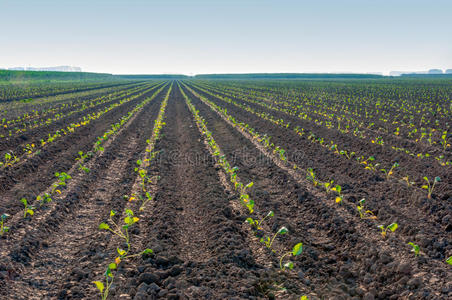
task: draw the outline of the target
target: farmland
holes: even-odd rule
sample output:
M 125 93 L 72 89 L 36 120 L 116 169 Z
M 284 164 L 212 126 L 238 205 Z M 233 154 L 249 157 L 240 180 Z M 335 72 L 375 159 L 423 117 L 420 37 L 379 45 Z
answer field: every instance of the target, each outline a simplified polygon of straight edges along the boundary
M 36 83 L 25 86 L 0 83 L 0 295 L 4 299 L 292 299 L 431 299 L 450 299 L 452 295 L 452 83 L 450 79 L 329 78 L 276 80 L 270 79 L 201 79 L 112 80 L 85 82 Z

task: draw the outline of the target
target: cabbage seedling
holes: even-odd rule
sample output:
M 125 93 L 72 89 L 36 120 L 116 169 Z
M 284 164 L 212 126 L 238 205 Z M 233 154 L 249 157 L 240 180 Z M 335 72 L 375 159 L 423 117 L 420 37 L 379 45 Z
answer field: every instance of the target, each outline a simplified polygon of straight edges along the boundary
M 364 209 L 364 204 L 365 200 L 364 198 L 359 201 L 359 205 L 357 207 L 358 212 L 359 212 L 361 220 L 362 219 L 377 219 L 377 218 L 373 213 L 372 211 Z
M 396 223 L 391 223 L 391 224 L 385 227 L 384 225 L 380 225 L 377 227 L 381 229 L 381 233 L 383 237 L 386 237 L 388 229 L 393 232 L 398 228 L 398 224 Z
M 436 183 L 441 181 L 440 177 L 436 176 L 438 177 L 435 177 L 433 183 L 431 184 L 427 177 L 423 177 L 423 178 L 427 183 L 427 185 L 423 185 L 422 188 L 427 190 L 428 191 L 428 195 L 427 198 L 430 199 L 434 189 Z
M 316 178 L 315 175 L 315 173 L 312 168 L 308 168 L 307 171 L 307 178 L 308 180 L 313 182 L 314 186 L 317 186 L 319 182 Z
M 37 201 L 41 203 L 41 206 L 52 201 L 52 199 L 50 195 L 51 194 L 46 193 L 42 196 L 38 195 L 36 199 Z
M 141 207 L 140 205 L 139 211 L 143 211 L 145 207 L 146 204 L 153 199 L 153 198 L 149 192 L 146 192 L 145 194 L 146 198 L 145 198 L 140 195 L 139 196 L 142 202 Z
M 60 186 L 66 186 L 67 184 L 66 182 L 67 180 L 72 178 L 71 176 L 64 172 L 58 173 L 59 172 L 55 173 L 56 178 L 57 176 L 58 182 L 54 183 L 52 187 L 51 193 L 53 194 L 56 192 L 61 195 L 61 191 L 57 188 Z
M 126 216 L 123 221 L 124 221 L 124 225 L 120 226 L 118 223 L 114 222 L 112 218 L 116 215 L 116 211 L 112 210 L 110 212 L 109 222 L 113 225 L 113 228 L 111 227 L 106 223 L 102 223 L 99 225 L 99 229 L 109 230 L 109 231 L 123 239 L 124 239 L 128 247 L 127 253 L 130 249 L 130 239 L 128 230 L 130 226 L 131 226 L 136 223 L 139 219 L 138 217 L 134 217 L 133 211 L 129 209 L 126 209 L 125 212 Z
M 283 226 L 275 233 L 271 239 L 267 235 L 265 238 L 261 238 L 261 240 L 260 241 L 264 243 L 267 247 L 271 249 L 272 245 L 274 241 L 278 234 L 279 235 L 283 235 L 288 233 L 288 229 L 287 228 Z
M 332 185 L 333 187 L 334 180 L 332 180 L 329 182 L 322 183 L 325 188 L 326 192 L 328 193 L 333 190 Z
M 400 165 L 396 162 L 395 162 L 389 170 L 388 172 L 386 169 L 381 169 L 381 171 L 385 173 L 386 177 L 386 178 L 388 181 L 390 177 L 393 173 L 393 170 Z
M 415 256 L 418 256 L 420 251 L 420 249 L 419 245 L 414 244 L 413 242 L 409 242 L 408 245 L 412 246 L 412 250 L 411 251 L 415 253 Z
M 343 199 L 343 195 L 341 193 L 342 189 L 340 185 L 337 185 L 333 188 L 332 189 L 334 192 L 335 190 L 338 195 L 335 199 L 336 203 L 341 203 Z
M 104 274 L 105 278 L 105 284 L 106 282 L 105 286 L 104 283 L 100 281 L 93 281 L 99 291 L 101 295 L 101 300 L 106 300 L 108 296 L 109 290 L 112 284 L 114 279 L 114 275 L 112 271 L 116 269 L 117 267 L 116 263 L 112 263 L 110 264 L 109 264 Z
M 274 216 L 274 212 L 273 211 L 269 211 L 261 220 L 256 220 L 250 217 L 246 219 L 246 222 L 250 224 L 252 226 L 257 230 L 258 229 L 262 229 L 261 225 L 262 225 L 265 220 L 270 217 L 272 217 Z
M 293 262 L 289 261 L 284 264 L 284 265 L 282 264 L 284 257 L 286 257 L 288 255 L 297 256 L 301 254 L 303 250 L 303 243 L 300 242 L 293 247 L 292 251 L 290 251 L 282 255 L 280 259 L 280 268 L 281 270 L 285 270 L 286 268 L 293 269 L 294 265 L 293 266 Z
M 5 225 L 6 220 L 9 216 L 9 215 L 5 213 L 0 216 L 0 236 L 2 236 L 9 231 L 10 228 L 9 227 Z
M 25 219 L 27 215 L 33 216 L 34 214 L 34 207 L 28 204 L 27 200 L 25 199 L 27 198 L 22 198 L 21 201 L 23 203 L 24 207 L 24 217 Z

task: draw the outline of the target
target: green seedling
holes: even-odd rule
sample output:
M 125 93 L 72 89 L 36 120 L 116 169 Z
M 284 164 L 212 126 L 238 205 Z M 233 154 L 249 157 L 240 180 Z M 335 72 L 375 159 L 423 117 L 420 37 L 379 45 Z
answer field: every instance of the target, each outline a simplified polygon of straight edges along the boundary
M 386 178 L 388 181 L 391 175 L 392 175 L 395 168 L 399 166 L 399 165 L 396 161 L 389 170 L 383 169 L 380 170 L 385 173 L 386 177 Z
M 272 238 L 271 238 L 267 236 L 261 239 L 260 241 L 266 245 L 268 249 L 269 248 L 272 249 L 272 245 L 275 239 L 278 235 L 283 235 L 288 233 L 288 229 L 287 228 L 283 226 L 274 234 Z
M 328 193 L 333 190 L 333 186 L 334 180 L 332 180 L 329 182 L 322 183 L 322 184 L 324 187 L 327 193 Z
M 274 212 L 273 211 L 269 211 L 262 219 L 258 220 L 256 220 L 250 217 L 246 219 L 246 222 L 255 228 L 256 230 L 261 229 L 262 229 L 262 225 L 263 223 L 266 219 L 274 216 Z
M 411 251 L 415 253 L 415 256 L 418 256 L 420 251 L 420 247 L 417 245 L 411 242 L 409 242 L 408 245 L 412 246 L 412 250 Z
M 438 177 L 435 177 L 432 184 L 430 184 L 430 182 L 427 177 L 423 177 L 423 178 L 427 183 L 427 185 L 423 185 L 422 188 L 427 190 L 428 191 L 428 195 L 427 198 L 430 199 L 433 192 L 434 188 L 436 184 L 436 183 L 441 181 L 440 177 L 436 176 Z
M 46 193 L 42 196 L 38 195 L 36 199 L 39 203 L 40 201 L 41 206 L 52 201 L 51 195 L 47 193 Z
M 23 203 L 24 207 L 24 216 L 22 217 L 26 218 L 27 215 L 33 216 L 34 214 L 34 207 L 28 204 L 27 200 L 25 199 L 27 198 L 22 198 L 21 201 Z
M 10 228 L 9 227 L 5 225 L 6 221 L 6 220 L 9 216 L 9 215 L 5 213 L 0 216 L 0 236 L 2 236 L 9 231 Z
M 364 209 L 364 204 L 365 200 L 364 198 L 359 201 L 359 205 L 357 207 L 358 212 L 359 212 L 361 220 L 362 219 L 377 219 L 377 218 L 373 213 L 372 211 Z
M 140 195 L 139 196 L 139 197 L 142 202 L 141 207 L 140 205 L 139 211 L 143 211 L 145 209 L 145 205 L 149 202 L 152 201 L 153 198 L 149 192 L 146 192 L 144 197 Z
M 51 193 L 54 194 L 56 193 L 61 194 L 61 190 L 57 188 L 62 187 L 67 185 L 67 180 L 72 178 L 71 176 L 64 172 L 59 173 L 58 171 L 55 175 L 57 177 L 58 181 L 52 185 L 52 188 Z
M 336 185 L 333 189 L 332 187 L 332 191 L 336 191 L 337 195 L 335 199 L 336 203 L 341 203 L 343 200 L 343 195 L 341 193 L 342 189 L 340 185 Z
M 79 151 L 78 153 L 79 157 L 78 157 L 74 160 L 79 161 L 79 165 L 78 169 L 85 172 L 85 173 L 89 173 L 91 170 L 87 167 L 84 165 L 85 159 L 92 155 L 91 151 L 85 154 L 84 155 L 83 151 Z
M 349 152 L 345 150 L 341 150 L 339 153 L 342 155 L 346 156 L 346 158 L 350 160 L 356 153 L 354 152 L 350 152 L 349 154 Z
M 383 237 L 386 237 L 388 230 L 388 229 L 392 232 L 393 232 L 398 228 L 398 224 L 396 223 L 391 223 L 391 224 L 385 227 L 384 225 L 380 225 L 377 227 L 381 229 L 381 233 Z
M 101 295 L 101 300 L 106 300 L 108 297 L 109 291 L 114 280 L 114 274 L 112 271 L 116 269 L 117 267 L 116 263 L 113 263 L 109 264 L 104 274 L 105 278 L 105 286 L 103 282 L 99 281 L 93 281 L 99 291 Z
M 10 153 L 5 153 L 4 157 L 4 161 L 2 162 L 0 162 L 0 167 L 6 167 L 11 166 L 16 163 L 19 162 L 20 159 L 12 152 Z
M 311 181 L 314 185 L 315 186 L 316 186 L 320 183 L 319 182 L 316 178 L 315 172 L 314 172 L 312 168 L 308 168 L 307 171 L 307 180 Z
M 289 261 L 283 264 L 282 264 L 284 257 L 286 257 L 288 255 L 297 256 L 301 254 L 303 250 L 303 244 L 300 242 L 293 247 L 292 251 L 290 251 L 282 255 L 280 259 L 280 269 L 282 270 L 286 270 L 284 269 L 288 268 L 291 270 L 293 269 L 294 265 L 292 261 Z

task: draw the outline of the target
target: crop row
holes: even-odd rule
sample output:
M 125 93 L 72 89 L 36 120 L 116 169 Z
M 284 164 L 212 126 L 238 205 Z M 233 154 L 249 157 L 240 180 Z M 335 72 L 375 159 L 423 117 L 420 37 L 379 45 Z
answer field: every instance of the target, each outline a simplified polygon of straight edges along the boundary
M 151 137 L 147 140 L 147 144 L 145 152 L 142 158 L 137 161 L 137 166 L 135 169 L 137 176 L 136 182 L 139 182 L 139 190 L 127 197 L 129 203 L 126 207 L 123 214 L 120 217 L 117 211 L 111 210 L 108 221 L 100 224 L 99 229 L 109 231 L 121 241 L 116 249 L 114 262 L 109 263 L 104 274 L 104 279 L 101 281 L 94 281 L 102 300 L 108 299 L 110 289 L 114 281 L 116 271 L 121 263 L 126 261 L 133 257 L 145 255 L 149 255 L 153 253 L 152 249 L 147 248 L 134 254 L 130 253 L 133 245 L 130 228 L 140 220 L 134 212 L 133 206 L 138 206 L 138 212 L 145 212 L 146 204 L 153 199 L 149 185 L 155 184 L 148 175 L 148 170 L 152 160 L 155 157 L 154 148 L 156 142 L 159 138 L 161 129 L 165 125 L 164 121 L 165 111 L 172 87 L 171 85 L 160 107 L 159 113 L 155 121 Z
M 279 160 L 282 166 L 286 166 L 285 168 L 288 172 L 293 173 L 295 172 L 295 176 L 299 178 L 303 176 L 315 187 L 321 188 L 326 194 L 335 193 L 335 202 L 339 205 L 345 205 L 349 207 L 355 207 L 355 210 L 361 219 L 377 220 L 377 218 L 372 211 L 365 208 L 365 200 L 363 199 L 356 205 L 347 201 L 343 201 L 347 199 L 341 194 L 342 187 L 338 185 L 333 185 L 334 180 L 320 181 L 312 168 L 308 168 L 300 172 L 300 167 L 293 163 L 287 160 L 285 151 L 279 147 L 270 142 L 270 136 L 260 134 L 246 123 L 236 121 L 236 119 L 227 113 L 226 109 L 220 107 L 213 102 L 197 93 L 189 87 L 185 86 L 189 91 L 225 119 L 235 128 L 249 136 L 249 138 L 258 142 L 265 147 L 264 149 L 272 150 L 269 153 L 274 155 L 274 159 Z M 386 237 L 388 232 L 394 231 L 400 226 L 394 222 L 386 225 L 375 223 L 374 224 L 380 231 L 382 236 Z M 439 181 L 436 179 L 431 182 L 427 182 L 425 188 L 430 196 L 435 184 Z M 420 250 L 419 246 L 411 242 L 409 242 L 417 257 Z M 448 264 L 452 263 L 452 258 L 450 256 L 446 261 Z M 284 151 L 283 155 L 281 155 L 281 151 Z
M 5 83 L 0 83 L 0 101 L 8 101 L 46 96 L 65 93 L 71 93 L 81 91 L 90 90 L 121 85 L 127 84 L 129 82 L 95 82 L 91 83 L 87 82 L 72 82 L 50 83 L 38 82 L 21 85 L 23 84 Z
M 40 153 L 41 150 L 47 145 L 53 143 L 61 137 L 74 133 L 76 129 L 89 125 L 93 120 L 97 120 L 107 113 L 122 105 L 138 98 L 144 94 L 150 91 L 146 89 L 133 96 L 119 100 L 119 102 L 115 102 L 97 112 L 87 114 L 81 117 L 78 122 L 72 123 L 64 128 L 61 128 L 52 133 L 48 133 L 48 137 L 42 139 L 38 142 L 34 143 L 33 142 L 25 143 L 18 148 L 22 148 L 22 154 L 16 154 L 10 150 L 3 154 L 3 161 L 0 161 L 0 168 L 4 168 L 13 166 L 22 161 L 27 157 L 31 157 Z M 156 89 L 158 86 L 152 88 Z
M 332 152 L 349 160 L 356 161 L 357 164 L 370 171 L 383 173 L 386 180 L 394 178 L 394 173 L 399 166 L 399 162 L 392 162 L 390 166 L 384 167 L 382 162 L 377 162 L 374 156 L 368 156 L 363 153 L 361 153 L 357 150 L 353 151 L 349 149 L 339 149 L 339 146 L 334 141 L 330 140 L 329 141 L 324 138 L 304 129 L 299 126 L 292 126 L 290 122 L 287 122 L 268 113 L 257 111 L 248 105 L 235 101 L 230 98 L 215 94 L 205 89 L 199 88 L 200 90 L 225 102 L 233 105 L 285 129 L 289 129 L 295 132 L 300 136 L 306 136 L 308 140 L 319 145 Z M 414 186 L 415 184 L 407 174 L 399 176 L 398 180 L 403 182 L 410 186 Z M 429 180 L 424 176 L 424 182 L 417 184 L 423 188 L 429 190 L 428 186 L 430 185 Z M 434 181 L 439 182 L 439 176 Z M 427 186 L 425 185 L 425 181 L 427 182 Z M 430 190 L 428 195 L 431 195 Z
M 438 87 L 422 90 L 410 85 L 407 86 L 407 91 L 417 93 L 416 97 L 409 100 L 404 99 L 407 95 L 394 94 L 386 98 L 385 94 L 395 87 L 386 87 L 378 91 L 360 91 L 355 85 L 349 90 L 337 92 L 343 87 L 331 91 L 326 83 L 323 87 L 320 83 L 320 87 L 308 87 L 314 90 L 299 89 L 299 85 L 290 85 L 280 91 L 270 88 L 264 91 L 253 91 L 253 86 L 246 91 L 235 88 L 235 91 L 254 96 L 260 95 L 262 100 L 273 99 L 270 102 L 283 106 L 294 105 L 299 109 L 322 116 L 337 115 L 337 118 L 329 118 L 334 122 L 339 123 L 343 121 L 370 131 L 377 131 L 382 134 L 393 135 L 393 137 L 402 137 L 416 141 L 424 140 L 431 145 L 442 140 L 441 135 L 449 125 L 447 120 L 450 120 L 451 109 L 450 104 L 450 90 L 444 87 Z M 420 95 L 426 92 L 431 94 L 425 97 Z M 359 95 L 360 92 L 368 95 Z M 280 101 L 274 100 L 279 97 Z
M 63 118 L 83 111 L 89 108 L 93 108 L 116 100 L 122 97 L 128 96 L 135 92 L 145 89 L 147 86 L 141 86 L 130 89 L 122 90 L 107 94 L 93 99 L 72 103 L 64 103 L 60 105 L 52 105 L 51 108 L 39 111 L 35 110 L 26 113 L 14 119 L 7 120 L 5 117 L 0 122 L 0 130 L 6 131 L 2 134 L 0 134 L 0 138 L 4 138 L 8 136 L 12 136 L 14 134 L 19 134 L 44 125 L 48 125 Z M 61 112 L 63 110 L 67 111 L 67 113 Z
M 124 125 L 129 123 L 129 122 L 142 108 L 156 97 L 167 85 L 161 87 L 150 97 L 145 99 L 120 118 L 119 121 L 111 125 L 111 128 L 102 135 L 98 137 L 92 148 L 92 150 L 86 153 L 79 152 L 79 157 L 75 158 L 77 162 L 71 170 L 55 173 L 56 181 L 49 186 L 45 191 L 38 195 L 34 201 L 29 201 L 24 198 L 20 199 L 24 206 L 22 217 L 34 216 L 36 211 L 42 208 L 61 194 L 61 188 L 66 186 L 68 181 L 72 178 L 71 175 L 76 168 L 89 174 L 90 170 L 87 164 L 93 157 L 102 153 L 104 149 L 104 145 L 112 137 L 117 134 Z M 2 215 L 2 229 L 0 235 L 3 235 L 9 231 L 9 226 L 6 226 L 6 221 L 10 216 L 7 212 Z M 18 219 L 20 214 L 16 214 L 12 219 Z
M 280 112 L 292 117 L 295 117 L 303 121 L 308 121 L 313 123 L 319 127 L 323 127 L 330 130 L 333 129 L 342 134 L 365 140 L 373 144 L 382 146 L 401 142 L 395 138 L 384 140 L 383 137 L 367 126 L 362 125 L 362 121 L 351 120 L 342 116 L 340 111 L 331 111 L 327 112 L 314 110 L 308 110 L 306 105 L 301 104 L 297 102 L 292 103 L 284 101 L 264 101 L 265 98 L 259 97 L 253 99 L 239 92 L 233 93 L 227 93 L 221 90 L 215 89 L 220 93 L 227 96 L 240 99 L 246 102 L 261 106 L 267 109 Z M 434 150 L 435 154 L 425 153 L 412 148 L 411 150 L 406 147 L 402 147 L 392 144 L 390 149 L 413 157 L 422 159 L 431 157 L 435 159 L 441 166 L 452 165 L 452 162 L 447 160 L 445 151 L 450 149 L 450 143 L 447 138 L 448 134 L 447 129 L 440 131 L 438 143 L 440 144 L 443 151 L 436 149 Z M 419 139 L 414 143 L 420 143 L 424 137 L 433 146 L 432 138 L 433 133 L 438 131 L 433 130 L 428 135 L 424 130 Z M 232 99 L 217 94 L 215 97 Z M 207 93 L 205 89 L 202 90 Z
M 206 141 L 210 151 L 216 161 L 222 168 L 229 178 L 232 185 L 239 195 L 239 199 L 242 205 L 247 208 L 248 213 L 247 222 L 255 232 L 260 231 L 260 234 L 264 233 L 264 236 L 260 240 L 264 245 L 274 253 L 277 253 L 277 248 L 275 248 L 273 244 L 278 235 L 288 234 L 288 229 L 282 225 L 275 234 L 265 233 L 264 228 L 265 228 L 264 223 L 267 219 L 273 217 L 275 213 L 272 211 L 267 212 L 265 215 L 255 210 L 255 205 L 254 200 L 252 200 L 246 190 L 252 188 L 254 182 L 251 182 L 245 185 L 240 179 L 237 174 L 238 168 L 231 165 L 217 143 L 216 143 L 211 131 L 209 131 L 205 121 L 189 98 L 179 86 L 181 92 L 185 100 L 187 105 L 192 113 L 199 130 Z M 294 265 L 292 261 L 283 261 L 288 255 L 297 256 L 301 254 L 303 250 L 303 243 L 300 242 L 294 245 L 291 251 L 287 251 L 278 254 L 279 258 L 279 263 L 280 269 L 285 270 L 286 268 L 293 269 Z

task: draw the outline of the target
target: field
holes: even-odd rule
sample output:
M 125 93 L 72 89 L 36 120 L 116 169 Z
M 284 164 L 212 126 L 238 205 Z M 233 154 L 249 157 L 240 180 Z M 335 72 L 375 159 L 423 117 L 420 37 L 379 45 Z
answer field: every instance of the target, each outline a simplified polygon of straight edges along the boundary
M 6 84 L 0 86 L 0 294 L 5 299 L 305 299 L 420 299 L 452 299 L 452 83 L 450 79 L 329 78 L 325 79 L 229 79 L 136 80 L 128 78 L 121 80 L 66 83 L 38 83 L 26 86 Z

